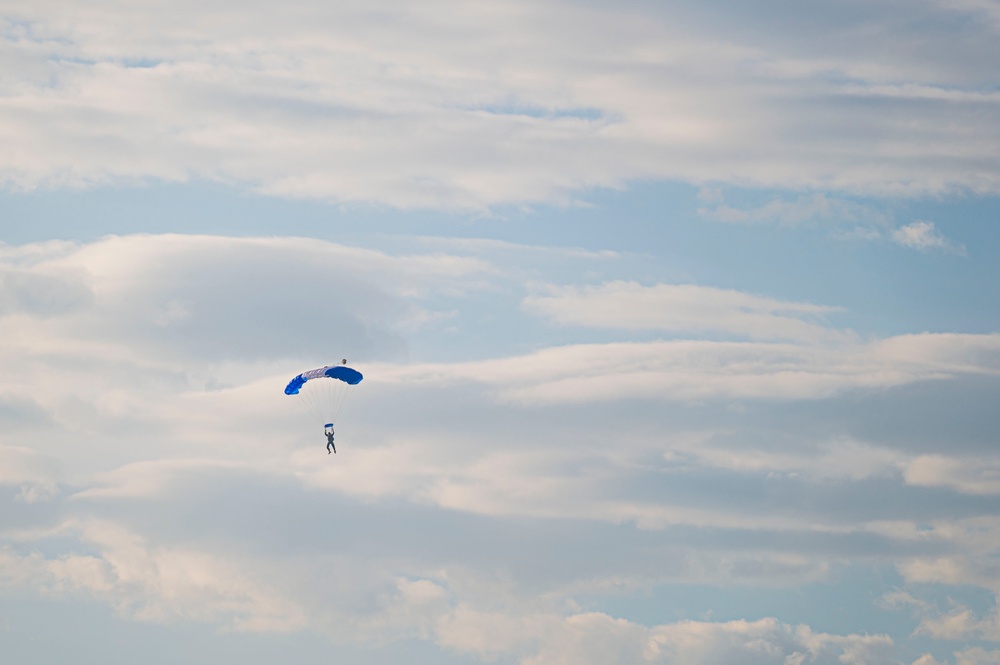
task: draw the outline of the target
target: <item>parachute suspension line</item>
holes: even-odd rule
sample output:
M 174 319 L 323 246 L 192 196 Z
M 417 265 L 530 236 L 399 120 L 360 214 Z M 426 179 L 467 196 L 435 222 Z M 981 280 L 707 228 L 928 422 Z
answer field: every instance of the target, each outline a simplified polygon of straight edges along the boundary
M 342 388 L 342 382 L 326 379 L 315 379 L 304 385 L 300 392 L 302 400 L 307 409 L 319 419 L 331 423 L 337 414 L 340 397 L 338 393 Z M 335 386 L 338 382 L 341 386 Z
M 316 417 L 321 423 L 334 423 L 353 392 L 354 386 L 362 380 L 362 374 L 343 365 L 340 366 L 329 366 L 305 372 L 292 379 L 284 392 L 297 398 L 298 403 Z
M 349 400 L 355 391 L 350 387 L 342 392 L 334 414 L 334 418 L 339 417 L 340 412 Z
M 318 396 L 319 388 L 316 386 L 309 386 L 308 384 L 300 390 L 298 397 L 300 404 L 312 414 L 322 419 L 321 405 Z

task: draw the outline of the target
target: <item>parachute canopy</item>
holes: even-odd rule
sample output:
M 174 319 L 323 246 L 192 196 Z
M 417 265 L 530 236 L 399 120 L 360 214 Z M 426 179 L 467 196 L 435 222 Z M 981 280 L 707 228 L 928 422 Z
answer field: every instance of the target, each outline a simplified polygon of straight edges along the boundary
M 339 380 L 351 385 L 356 385 L 363 379 L 363 375 L 359 372 L 344 365 L 338 365 L 334 366 L 327 366 L 301 373 L 295 377 L 289 382 L 284 391 L 286 395 L 294 395 L 299 394 L 300 390 L 305 383 L 310 380 L 326 377 Z
M 300 373 L 287 384 L 284 391 L 286 395 L 295 396 L 298 401 L 328 427 L 332 427 L 344 404 L 353 392 L 353 387 L 362 381 L 363 375 L 355 369 L 346 366 L 346 359 L 343 364 L 319 368 Z

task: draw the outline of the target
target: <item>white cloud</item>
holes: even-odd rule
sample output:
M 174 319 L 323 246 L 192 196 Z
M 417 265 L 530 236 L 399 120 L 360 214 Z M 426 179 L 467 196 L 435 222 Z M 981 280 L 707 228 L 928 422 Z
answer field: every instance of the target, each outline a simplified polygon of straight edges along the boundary
M 356 559 L 332 562 L 298 557 L 303 580 L 289 572 L 288 562 L 261 562 L 243 552 L 225 555 L 187 546 L 154 544 L 112 522 L 91 520 L 63 524 L 62 535 L 77 534 L 92 553 L 47 557 L 39 553 L 20 555 L 8 547 L 0 551 L 0 581 L 5 587 L 41 591 L 52 599 L 88 598 L 111 605 L 125 619 L 165 624 L 183 621 L 217 625 L 229 630 L 263 633 L 311 630 L 326 635 L 338 643 L 383 644 L 386 640 L 417 639 L 485 659 L 516 658 L 522 663 L 624 664 L 653 663 L 693 665 L 728 662 L 784 665 L 790 662 L 892 664 L 893 642 L 888 636 L 818 633 L 803 625 L 793 626 L 771 619 L 721 622 L 687 621 L 649 626 L 603 614 L 557 611 L 543 599 L 496 602 L 505 596 L 501 584 L 483 599 L 462 595 L 464 585 L 419 576 L 391 574 L 377 564 Z M 350 589 L 328 579 L 315 581 L 325 566 L 327 578 L 360 581 L 366 606 L 353 608 Z M 306 577 L 314 577 L 312 585 L 302 583 Z M 329 595 L 337 587 L 342 595 Z
M 8 251 L 22 278 L 0 282 L 0 294 L 34 318 L 3 318 L 10 338 L 24 336 L 25 344 L 40 352 L 71 351 L 74 347 L 150 363 L 198 357 L 252 360 L 277 351 L 283 343 L 290 355 L 300 356 L 336 339 L 341 347 L 375 355 L 399 353 L 402 343 L 393 326 L 420 316 L 420 297 L 445 285 L 457 292 L 469 287 L 467 278 L 490 273 L 493 267 L 481 260 L 451 255 L 389 256 L 378 252 L 307 239 L 238 239 L 201 236 L 162 235 L 111 237 L 82 246 L 56 246 L 49 251 L 35 245 Z M 50 295 L 57 290 L 67 295 L 60 300 Z
M 0 444 L 0 486 L 5 485 L 18 487 L 17 500 L 30 503 L 51 498 L 56 495 L 63 474 L 57 461 L 30 448 Z
M 37 553 L 21 557 L 10 550 L 0 551 L 0 580 L 11 586 L 30 588 L 58 598 L 83 595 L 108 603 L 122 616 L 135 620 L 162 623 L 185 620 L 220 624 L 234 630 L 247 631 L 284 632 L 303 628 L 306 618 L 302 609 L 289 599 L 266 577 L 231 558 L 221 558 L 187 547 L 152 547 L 140 536 L 110 522 L 93 520 L 81 523 L 67 523 L 61 529 L 67 534 L 78 533 L 83 542 L 96 550 L 97 554 L 66 554 L 57 558 L 47 558 Z
M 849 533 L 856 528 L 878 532 L 877 526 L 860 525 L 861 517 L 854 517 L 854 525 L 846 525 L 835 516 L 819 515 L 811 510 L 785 510 L 759 498 L 736 504 L 713 493 L 669 492 L 659 486 L 680 483 L 689 475 L 723 476 L 733 482 L 776 483 L 787 482 L 807 487 L 822 485 L 846 488 L 857 482 L 896 479 L 907 455 L 851 441 L 812 442 L 804 435 L 783 446 L 766 447 L 743 436 L 734 441 L 716 441 L 712 433 L 673 433 L 645 437 L 618 433 L 614 425 L 594 431 L 564 435 L 573 442 L 550 441 L 543 435 L 521 432 L 519 441 L 505 441 L 503 436 L 452 434 L 421 435 L 401 431 L 388 445 L 369 441 L 352 449 L 335 465 L 316 467 L 314 452 L 304 449 L 293 456 L 294 470 L 306 487 L 341 493 L 366 501 L 403 499 L 417 504 L 482 516 L 581 520 L 611 524 L 633 524 L 644 530 L 662 530 L 679 525 L 695 525 L 701 528 L 762 530 L 786 533 Z M 783 554 L 765 549 L 758 551 L 744 550 L 710 564 L 707 555 L 699 562 L 675 563 L 670 579 L 717 581 L 730 578 L 812 579 L 824 576 L 827 563 L 790 553 Z M 896 540 L 915 542 L 908 534 L 885 534 Z M 629 492 L 630 486 L 647 488 Z M 869 517 L 877 519 L 877 509 Z
M 673 444 L 665 454 L 668 460 L 680 463 L 695 463 L 708 468 L 730 470 L 745 473 L 765 473 L 775 476 L 805 477 L 818 480 L 852 480 L 896 476 L 906 461 L 906 456 L 896 451 L 846 439 L 833 440 L 820 445 L 810 444 L 805 435 L 797 439 L 794 448 L 769 449 L 713 442 L 712 438 L 684 440 Z
M 925 653 L 912 663 L 912 665 L 942 665 L 941 662 L 936 659 L 930 653 Z
M 930 0 L 932 3 L 955 12 L 972 15 L 978 18 L 986 18 L 991 23 L 994 30 L 1000 32 L 1000 5 L 994 0 Z
M 159 459 L 131 463 L 93 477 L 90 482 L 94 485 L 71 495 L 73 500 L 100 498 L 147 498 L 163 494 L 171 484 L 187 472 L 223 469 L 246 469 L 250 467 L 247 463 L 222 460 L 192 459 Z
M 986 650 L 981 647 L 974 647 L 955 652 L 955 665 L 995 665 L 1000 663 L 1000 650 Z M 1000 14 L 1000 7 L 996 10 Z
M 507 203 L 568 200 L 583 187 L 616 187 L 631 179 L 678 179 L 693 182 L 921 194 L 965 188 L 996 193 L 1000 182 L 995 166 L 997 119 L 992 98 L 979 92 L 990 84 L 995 58 L 981 37 L 989 28 L 969 21 L 960 40 L 949 34 L 947 58 L 935 48 L 913 49 L 914 29 L 878 4 L 861 18 L 834 7 L 821 15 L 840 24 L 790 22 L 763 9 L 736 28 L 711 26 L 699 5 L 636 8 L 551 2 L 510 2 L 498 5 L 367 3 L 364 9 L 306 1 L 279 16 L 264 4 L 135 5 L 108 0 L 81 7 L 54 0 L 19 6 L 7 15 L 0 51 L 8 77 L 0 107 L 1 133 L 0 177 L 10 187 L 83 186 L 157 178 L 176 182 L 200 177 L 282 196 L 414 206 L 481 209 Z M 926 5 L 918 8 L 928 26 L 951 11 Z M 944 123 L 941 96 L 950 97 Z M 858 38 L 875 31 L 878 41 Z
M 893 231 L 891 238 L 897 244 L 924 252 L 935 250 L 942 250 L 965 255 L 965 248 L 950 241 L 937 230 L 933 222 L 925 221 L 917 221 L 910 224 L 900 227 Z
M 5 266 L 0 269 L 0 314 L 23 313 L 27 312 L 40 316 L 53 316 L 71 311 L 87 304 L 93 295 L 80 281 L 66 278 L 80 275 L 48 274 L 44 271 L 19 269 Z
M 699 199 L 704 205 L 697 212 L 705 218 L 727 223 L 800 225 L 806 223 L 824 223 L 838 228 L 837 236 L 842 238 L 875 241 L 888 240 L 905 247 L 923 252 L 942 251 L 962 255 L 966 255 L 966 248 L 948 239 L 938 230 L 933 222 L 921 220 L 893 228 L 892 216 L 872 205 L 859 203 L 819 193 L 800 196 L 794 200 L 775 198 L 761 205 L 739 207 L 728 204 L 720 187 L 704 187 L 699 193 Z
M 931 522 L 930 529 L 919 534 L 919 540 L 939 546 L 946 543 L 951 554 L 904 557 L 896 565 L 907 583 L 922 591 L 930 585 L 973 586 L 993 593 L 993 606 L 985 611 L 975 609 L 958 595 L 950 597 L 944 602 L 932 594 L 925 598 L 906 593 L 896 595 L 888 600 L 902 607 L 909 606 L 919 621 L 917 632 L 938 639 L 967 641 L 973 639 L 1000 642 L 1000 606 L 996 602 L 1000 595 L 1000 570 L 995 557 L 1000 534 L 1000 519 L 988 512 L 982 516 L 962 519 L 940 519 Z
M 995 605 L 992 611 L 984 615 L 978 614 L 969 607 L 952 599 L 948 600 L 947 605 L 944 609 L 936 602 L 915 598 L 904 592 L 897 592 L 891 602 L 910 607 L 919 622 L 913 634 L 928 636 L 937 640 L 964 641 L 975 640 L 1000 641 L 1000 612 Z M 904 567 L 903 571 L 912 574 L 913 569 Z M 962 662 L 960 656 L 956 652 L 956 657 Z M 932 580 L 924 578 L 924 582 Z
M 929 487 L 944 487 L 968 494 L 991 495 L 1000 495 L 1000 460 L 993 458 L 960 458 L 943 455 L 921 455 L 910 462 L 904 472 L 905 481 L 911 485 Z
M 528 296 L 523 302 L 525 309 L 561 324 L 629 330 L 654 330 L 689 333 L 718 332 L 759 340 L 797 340 L 801 341 L 850 340 L 856 337 L 848 331 L 834 330 L 820 323 L 821 317 L 840 308 L 775 300 L 738 291 L 695 285 L 658 284 L 646 286 L 633 282 L 614 281 L 597 286 L 584 287 L 570 286 L 545 288 L 542 294 Z
M 1000 335 L 925 334 L 901 336 L 872 342 L 825 346 L 740 342 L 714 342 L 695 340 L 571 345 L 545 349 L 519 357 L 457 364 L 416 364 L 408 366 L 378 366 L 379 381 L 431 385 L 482 384 L 493 388 L 501 398 L 519 404 L 587 403 L 631 398 L 669 400 L 744 399 L 819 399 L 853 389 L 882 389 L 914 382 L 968 375 L 997 375 L 1000 370 Z
M 622 253 L 611 250 L 603 250 L 595 251 L 577 247 L 545 246 L 531 245 L 488 238 L 479 238 L 435 237 L 421 236 L 413 239 L 422 245 L 465 253 L 484 254 L 497 254 L 538 255 L 546 260 L 559 259 L 608 260 L 620 258 Z
M 818 193 L 800 196 L 793 201 L 775 198 L 760 206 L 736 207 L 727 203 L 720 188 L 703 188 L 699 193 L 699 198 L 706 206 L 698 209 L 698 214 L 716 221 L 732 223 L 774 223 L 788 225 L 797 225 L 809 222 L 821 222 L 832 223 L 838 226 L 862 228 L 876 233 L 888 223 L 885 214 L 870 206 Z
M 442 642 L 447 646 L 492 657 L 514 645 L 537 643 L 537 651 L 521 660 L 526 665 L 589 665 L 653 663 L 687 665 L 736 662 L 756 665 L 800 663 L 839 663 L 874 665 L 878 663 L 894 663 L 892 639 L 881 635 L 853 635 L 839 636 L 813 632 L 806 626 L 791 626 L 772 619 L 712 623 L 688 621 L 649 627 L 599 613 L 575 614 L 564 618 L 548 615 L 536 616 L 526 620 L 460 609 L 439 627 Z
M 949 640 L 962 640 L 975 636 L 980 633 L 980 625 L 972 611 L 966 608 L 959 608 L 947 613 L 923 618 L 915 632 L 919 634 L 926 634 L 936 639 Z

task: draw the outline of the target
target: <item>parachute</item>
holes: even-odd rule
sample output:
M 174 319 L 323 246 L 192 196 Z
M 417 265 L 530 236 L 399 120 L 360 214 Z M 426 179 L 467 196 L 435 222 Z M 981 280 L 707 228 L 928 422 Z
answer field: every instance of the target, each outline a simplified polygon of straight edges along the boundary
M 284 391 L 286 395 L 295 396 L 302 405 L 328 427 L 332 426 L 344 405 L 353 392 L 353 387 L 362 381 L 363 375 L 358 371 L 346 366 L 346 359 L 340 365 L 328 366 L 303 372 L 294 377 L 287 385 Z

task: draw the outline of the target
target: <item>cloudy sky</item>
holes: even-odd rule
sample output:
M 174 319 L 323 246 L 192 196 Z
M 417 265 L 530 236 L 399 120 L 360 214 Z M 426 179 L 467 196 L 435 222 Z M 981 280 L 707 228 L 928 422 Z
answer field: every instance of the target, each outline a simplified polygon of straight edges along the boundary
M 996 0 L 768 0 L 401 2 L 118 0 L 0 2 L 0 644 L 11 663 L 77 663 L 545 665 L 995 665 L 1000 663 L 1000 63 L 1000 3 Z M 327 455 L 320 422 L 281 390 L 296 373 L 344 358 L 366 375 L 337 421 L 338 455 Z

